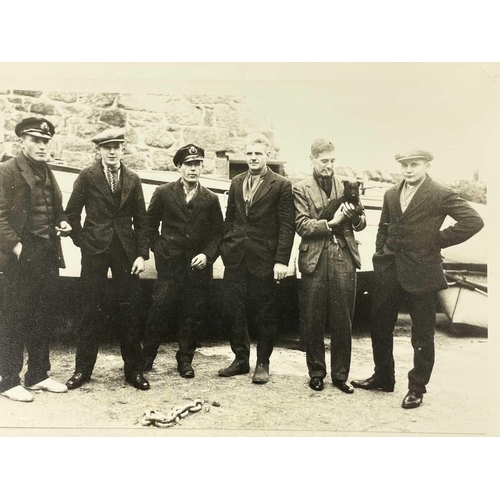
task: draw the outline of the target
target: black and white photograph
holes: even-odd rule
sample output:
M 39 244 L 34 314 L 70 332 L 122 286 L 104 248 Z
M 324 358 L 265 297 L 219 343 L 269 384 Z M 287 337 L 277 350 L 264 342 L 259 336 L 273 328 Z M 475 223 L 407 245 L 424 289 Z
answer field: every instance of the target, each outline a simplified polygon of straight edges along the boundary
M 488 191 L 498 139 L 498 65 L 490 63 L 242 64 L 93 64 L 48 64 L 36 67 L 42 78 L 30 78 L 29 64 L 10 72 L 5 64 L 0 91 L 0 278 L 1 300 L 0 361 L 0 433 L 69 433 L 154 436 L 265 433 L 318 433 L 322 435 L 492 435 L 493 402 L 488 387 L 491 345 L 488 257 L 492 233 Z

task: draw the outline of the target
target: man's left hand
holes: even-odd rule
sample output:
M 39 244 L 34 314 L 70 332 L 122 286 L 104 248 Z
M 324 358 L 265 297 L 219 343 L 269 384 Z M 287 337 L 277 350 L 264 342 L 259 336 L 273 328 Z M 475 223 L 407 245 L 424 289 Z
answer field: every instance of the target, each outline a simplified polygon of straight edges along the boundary
M 131 271 L 131 274 L 133 274 L 137 275 L 141 273 L 145 270 L 145 262 L 144 257 L 140 256 L 138 257 L 137 257 L 133 264 Z
M 58 236 L 64 237 L 68 236 L 72 229 L 69 223 L 65 221 L 61 221 L 59 225 L 55 227 Z
M 201 270 L 205 268 L 207 263 L 207 258 L 205 254 L 201 253 L 192 258 L 191 265 L 192 269 L 196 269 Z
M 287 274 L 287 266 L 281 263 L 276 262 L 274 265 L 274 270 L 273 268 L 274 274 L 274 279 L 277 280 L 281 280 L 285 278 Z

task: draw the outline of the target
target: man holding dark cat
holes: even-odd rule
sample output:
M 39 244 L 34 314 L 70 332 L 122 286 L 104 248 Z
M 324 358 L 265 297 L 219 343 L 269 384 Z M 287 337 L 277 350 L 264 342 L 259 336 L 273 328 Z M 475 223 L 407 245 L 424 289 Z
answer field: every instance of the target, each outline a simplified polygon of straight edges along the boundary
M 334 175 L 335 149 L 332 143 L 323 139 L 317 139 L 312 143 L 310 159 L 314 174 L 294 186 L 294 196 L 297 232 L 302 238 L 299 248 L 298 268 L 301 273 L 301 327 L 306 349 L 306 358 L 310 379 L 309 385 L 313 390 L 320 391 L 324 388 L 323 380 L 326 376 L 324 336 L 327 331 L 331 340 L 331 376 L 333 385 L 349 395 L 354 389 L 347 383 L 351 357 L 351 336 L 356 290 L 356 268 L 361 268 L 360 257 L 353 231 L 362 231 L 367 224 L 363 208 L 358 214 L 355 206 L 347 201 L 341 204 L 331 219 L 320 217 L 334 199 L 342 197 L 344 188 L 340 179 Z

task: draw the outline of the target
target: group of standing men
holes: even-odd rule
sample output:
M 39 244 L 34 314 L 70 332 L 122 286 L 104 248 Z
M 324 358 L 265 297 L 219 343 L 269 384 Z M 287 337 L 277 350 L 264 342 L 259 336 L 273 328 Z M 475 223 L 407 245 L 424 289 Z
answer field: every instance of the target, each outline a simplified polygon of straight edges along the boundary
M 257 338 L 257 357 L 252 381 L 260 385 L 269 381 L 269 366 L 277 324 L 275 299 L 277 283 L 286 277 L 295 231 L 301 236 L 298 263 L 301 274 L 301 323 L 311 390 L 322 391 L 327 373 L 324 341 L 325 333 L 331 337 L 331 376 L 333 385 L 346 394 L 354 391 L 348 380 L 351 356 L 351 335 L 356 289 L 356 270 L 361 264 L 354 232 L 366 228 L 365 214 L 346 200 L 331 218 L 321 218 L 326 206 L 343 195 L 343 185 L 334 174 L 335 148 L 331 142 L 318 138 L 311 146 L 312 175 L 294 186 L 267 166 L 270 144 L 263 134 L 251 134 L 244 142 L 248 170 L 231 181 L 225 220 L 217 196 L 199 183 L 205 151 L 192 143 L 178 150 L 173 160 L 182 175 L 178 181 L 157 187 L 147 211 L 139 177 L 122 164 L 124 130 L 109 128 L 92 139 L 100 155 L 96 163 L 79 174 L 65 212 L 58 184 L 46 162 L 49 141 L 56 131 L 48 119 L 26 118 L 15 127 L 24 150 L 0 167 L 0 265 L 5 274 L 0 336 L 0 394 L 16 401 L 33 401 L 33 395 L 20 384 L 24 345 L 29 353 L 25 387 L 57 393 L 78 388 L 90 380 L 98 352 L 98 309 L 103 300 L 109 269 L 119 309 L 117 319 L 126 381 L 141 391 L 150 387 L 143 373 L 151 369 L 162 340 L 165 315 L 175 309 L 179 318 L 179 347 L 176 357 L 179 374 L 187 379 L 195 376 L 192 362 L 196 346 L 205 324 L 214 262 L 220 254 L 224 264 L 224 325 L 235 360 L 217 373 L 225 378 L 250 372 L 250 336 Z M 372 333 L 375 373 L 369 379 L 351 382 L 354 387 L 392 392 L 395 384 L 392 337 L 401 296 L 409 295 L 415 365 L 409 374 L 409 391 L 403 402 L 404 409 L 420 406 L 434 363 L 435 292 L 447 286 L 442 272 L 440 250 L 470 238 L 484 225 L 476 212 L 452 190 L 433 181 L 427 174 L 432 156 L 423 150 L 397 156 L 404 180 L 386 192 L 373 260 L 377 286 L 373 304 Z M 50 292 L 64 263 L 59 238 L 68 234 L 82 251 L 82 318 L 78 328 L 75 371 L 65 385 L 49 378 Z M 139 328 L 139 277 L 152 248 L 158 274 L 144 336 Z M 447 214 L 457 221 L 451 228 L 440 229 Z M 84 209 L 87 216 L 82 227 L 81 218 Z

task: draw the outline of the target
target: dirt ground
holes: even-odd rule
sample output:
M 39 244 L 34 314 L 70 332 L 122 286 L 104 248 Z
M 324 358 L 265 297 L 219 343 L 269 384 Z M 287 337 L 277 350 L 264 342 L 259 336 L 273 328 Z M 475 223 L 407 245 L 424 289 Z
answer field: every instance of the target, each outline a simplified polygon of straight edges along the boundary
M 441 319 L 436 336 L 436 364 L 422 407 L 412 410 L 401 409 L 401 402 L 407 390 L 407 373 L 412 363 L 412 351 L 409 336 L 409 318 L 401 315 L 395 336 L 396 388 L 394 394 L 357 390 L 351 395 L 344 394 L 327 382 L 324 391 L 318 393 L 309 389 L 304 353 L 300 350 L 297 338 L 278 342 L 271 359 L 271 382 L 262 386 L 251 384 L 251 374 L 225 379 L 217 376 L 217 370 L 232 361 L 232 354 L 226 341 L 205 344 L 197 350 L 193 364 L 196 374 L 194 379 L 183 379 L 177 374 L 175 359 L 176 343 L 162 345 L 153 370 L 147 375 L 152 387 L 149 391 L 138 391 L 124 381 L 118 345 L 102 345 L 91 381 L 81 388 L 64 394 L 36 393 L 34 403 L 18 403 L 0 397 L 0 433 L 11 435 L 72 435 L 82 432 L 86 435 L 131 435 L 147 436 L 208 435 L 227 433 L 231 435 L 283 435 L 311 433 L 349 435 L 388 435 L 396 433 L 475 435 L 491 434 L 492 403 L 486 387 L 477 383 L 488 379 L 488 340 L 483 336 L 456 336 Z M 206 401 L 202 411 L 182 419 L 180 425 L 165 429 L 141 426 L 141 419 L 145 410 L 154 410 L 166 413 L 174 406 L 188 402 L 196 398 Z M 357 333 L 353 339 L 351 378 L 362 378 L 371 375 L 373 366 L 370 338 L 366 331 Z M 53 345 L 51 377 L 64 382 L 72 374 L 74 363 L 74 345 Z M 255 360 L 255 346 L 253 346 L 251 362 Z

